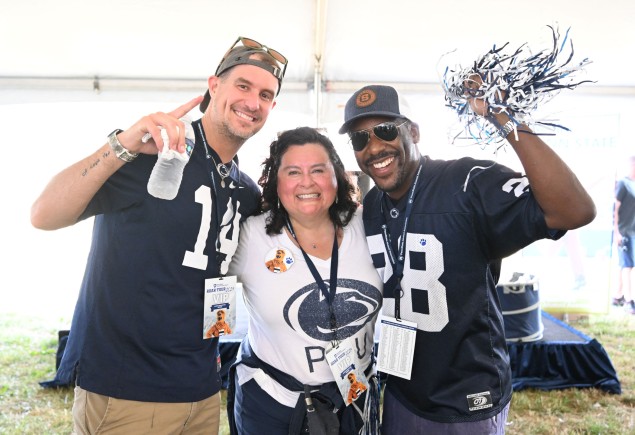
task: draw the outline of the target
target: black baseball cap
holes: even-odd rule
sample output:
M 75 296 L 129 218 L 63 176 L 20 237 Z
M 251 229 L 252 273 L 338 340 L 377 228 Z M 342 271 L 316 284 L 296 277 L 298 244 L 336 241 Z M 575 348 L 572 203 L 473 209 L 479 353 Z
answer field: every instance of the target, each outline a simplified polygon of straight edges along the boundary
M 365 117 L 376 116 L 382 116 L 394 118 L 410 119 L 410 111 L 407 103 L 394 87 L 383 85 L 370 85 L 362 88 L 355 92 L 346 103 L 345 110 L 345 121 L 339 130 L 340 134 L 347 133 L 352 123 L 357 120 Z
M 214 75 L 219 76 L 229 69 L 235 66 L 245 64 L 257 66 L 269 72 L 278 79 L 278 94 L 280 91 L 284 74 L 284 68 L 279 68 L 279 62 L 267 52 L 265 48 L 242 46 L 236 46 L 230 50 L 228 54 L 222 59 L 218 66 Z M 205 94 L 204 98 L 199 107 L 201 112 L 205 112 L 211 99 L 209 89 Z M 268 57 L 269 61 L 251 57 L 255 54 L 260 54 Z

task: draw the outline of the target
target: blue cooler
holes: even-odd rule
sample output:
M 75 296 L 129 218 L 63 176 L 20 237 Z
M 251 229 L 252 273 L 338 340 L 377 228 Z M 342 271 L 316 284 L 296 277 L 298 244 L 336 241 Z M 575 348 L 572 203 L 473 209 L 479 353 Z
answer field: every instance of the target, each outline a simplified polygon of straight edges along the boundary
M 500 283 L 496 288 L 503 315 L 506 340 L 516 342 L 527 342 L 540 340 L 543 336 L 544 327 L 542 322 L 539 298 L 538 280 L 534 275 L 515 272 L 508 282 Z

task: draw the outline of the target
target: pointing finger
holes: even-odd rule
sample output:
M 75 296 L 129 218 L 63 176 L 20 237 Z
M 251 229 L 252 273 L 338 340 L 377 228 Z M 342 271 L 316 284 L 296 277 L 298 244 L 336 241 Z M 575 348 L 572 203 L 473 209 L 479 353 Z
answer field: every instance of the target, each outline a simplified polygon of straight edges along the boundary
M 200 95 L 199 96 L 182 105 L 171 112 L 169 114 L 177 118 L 180 118 L 184 116 L 194 108 L 198 106 L 201 102 L 204 96 Z

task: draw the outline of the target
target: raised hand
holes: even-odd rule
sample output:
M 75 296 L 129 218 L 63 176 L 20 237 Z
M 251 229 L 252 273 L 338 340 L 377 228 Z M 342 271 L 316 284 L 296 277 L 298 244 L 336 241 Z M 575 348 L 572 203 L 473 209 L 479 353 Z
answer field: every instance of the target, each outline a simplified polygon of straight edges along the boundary
M 118 135 L 119 140 L 122 145 L 131 152 L 135 153 L 156 154 L 163 149 L 164 145 L 163 139 L 161 135 L 161 128 L 166 130 L 169 141 L 168 147 L 180 153 L 185 152 L 185 127 L 181 119 L 194 108 L 198 106 L 202 100 L 204 96 L 198 96 L 168 113 L 162 112 L 157 112 L 143 117 L 128 129 Z

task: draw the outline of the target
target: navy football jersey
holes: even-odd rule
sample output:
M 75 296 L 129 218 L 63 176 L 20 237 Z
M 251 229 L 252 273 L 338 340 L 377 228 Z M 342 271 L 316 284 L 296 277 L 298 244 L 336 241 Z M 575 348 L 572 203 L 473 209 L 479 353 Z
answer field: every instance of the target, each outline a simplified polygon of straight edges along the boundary
M 220 381 L 216 363 L 218 339 L 203 339 L 204 293 L 205 280 L 227 272 L 228 264 L 237 246 L 240 222 L 259 209 L 260 192 L 257 185 L 234 165 L 224 188 L 220 187 L 220 177 L 205 152 L 205 146 L 195 123 L 196 143 L 190 159 L 185 168 L 178 195 L 172 200 L 158 199 L 147 193 L 147 182 L 157 157 L 143 154 L 113 174 L 93 198 L 81 218 L 95 216 L 92 244 L 66 350 L 56 378 L 69 383 L 77 374 L 77 383 L 84 389 L 104 395 L 131 400 L 157 402 L 189 402 L 202 400 L 220 391 Z M 213 150 L 209 150 L 214 159 L 220 160 Z
M 502 259 L 536 240 L 547 237 L 558 238 L 565 232 L 552 232 L 546 226 L 543 213 L 531 193 L 526 176 L 493 162 L 466 158 L 449 161 L 434 160 L 424 157 L 421 161 L 422 168 L 416 188 L 406 237 L 405 264 L 400 303 L 401 318 L 417 324 L 415 352 L 411 381 L 389 375 L 386 386 L 402 404 L 421 417 L 440 422 L 456 422 L 482 420 L 497 414 L 510 401 L 512 392 L 511 375 L 501 312 L 495 289 Z M 375 187 L 365 197 L 363 215 L 368 244 L 375 266 L 386 284 L 393 272 L 382 234 L 382 224 L 387 226 L 394 254 L 398 252 L 398 243 L 402 233 L 408 195 L 395 203 Z M 395 289 L 385 286 L 383 314 L 395 317 Z

